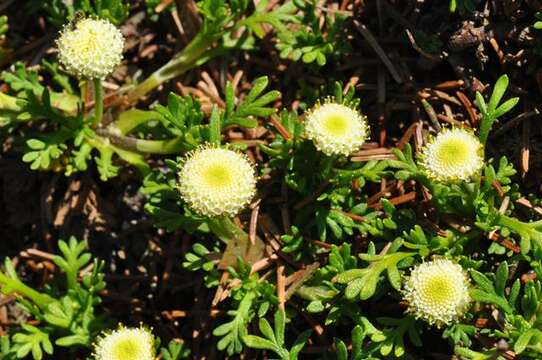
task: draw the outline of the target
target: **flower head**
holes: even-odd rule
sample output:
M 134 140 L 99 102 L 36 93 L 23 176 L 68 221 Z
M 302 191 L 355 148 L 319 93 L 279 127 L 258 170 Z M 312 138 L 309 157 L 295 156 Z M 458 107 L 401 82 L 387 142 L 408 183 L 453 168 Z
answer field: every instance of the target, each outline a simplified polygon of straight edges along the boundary
M 121 63 L 124 44 L 124 39 L 120 31 L 112 24 L 106 20 L 90 18 L 87 18 L 77 22 L 73 27 L 69 25 L 65 26 L 56 42 L 59 52 L 59 60 L 63 65 L 67 71 L 73 74 L 91 79 L 103 79 L 113 71 L 114 67 Z
M 102 335 L 94 345 L 94 351 L 96 360 L 154 360 L 155 356 L 154 341 L 153 336 L 149 330 L 142 327 L 138 328 L 128 328 L 120 327 L 120 328 L 108 334 Z
M 306 136 L 313 141 L 317 149 L 328 155 L 343 155 L 347 156 L 358 150 L 366 140 L 368 136 L 368 126 L 365 116 L 356 110 L 343 104 L 338 104 L 329 100 L 322 104 L 318 103 L 315 107 L 306 114 L 305 123 L 305 128 Z
M 475 135 L 469 131 L 457 128 L 440 132 L 425 148 L 421 156 L 421 165 L 428 177 L 440 182 L 447 183 L 458 181 L 467 181 L 480 172 L 484 164 L 483 146 Z
M 446 259 L 440 259 L 420 264 L 413 269 L 410 276 L 405 282 L 403 291 L 404 299 L 408 301 L 409 305 L 408 312 L 413 314 L 418 318 L 422 318 L 431 324 L 435 324 L 439 327 L 446 325 L 455 320 L 463 316 L 467 309 L 471 300 L 469 294 L 469 281 L 466 273 L 460 265 Z
M 179 189 L 182 197 L 195 212 L 208 217 L 224 216 L 234 216 L 250 203 L 256 192 L 256 179 L 255 170 L 248 158 L 243 154 L 228 149 L 213 147 L 201 147 L 188 155 L 182 164 L 179 173 Z

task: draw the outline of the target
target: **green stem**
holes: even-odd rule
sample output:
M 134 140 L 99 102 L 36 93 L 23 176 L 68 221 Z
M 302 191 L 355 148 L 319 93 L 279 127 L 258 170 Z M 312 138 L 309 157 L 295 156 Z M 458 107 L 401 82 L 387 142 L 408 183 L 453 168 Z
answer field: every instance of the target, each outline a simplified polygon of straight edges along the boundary
M 146 176 L 150 172 L 150 168 L 141 154 L 135 153 L 131 151 L 119 148 L 115 146 L 106 138 L 97 135 L 93 137 L 87 137 L 86 140 L 87 143 L 100 151 L 109 149 L 115 153 L 123 160 L 127 162 L 138 169 L 142 176 Z
M 154 154 L 176 154 L 188 150 L 185 145 L 182 138 L 178 138 L 159 140 L 149 140 L 119 135 L 103 129 L 98 129 L 97 134 L 106 138 L 115 146 L 121 149 L 132 152 Z
M 101 79 L 98 78 L 93 80 L 94 86 L 94 120 L 93 125 L 97 126 L 101 123 L 103 115 L 103 91 L 102 86 Z
M 109 126 L 109 130 L 114 133 L 118 133 L 122 135 L 125 135 L 129 133 L 140 125 L 149 121 L 158 119 L 158 115 L 153 111 L 145 111 L 136 109 L 132 109 L 123 112 L 120 114 L 118 119 L 114 123 Z
M 167 63 L 157 70 L 141 83 L 134 88 L 127 96 L 128 104 L 132 104 L 152 90 L 168 80 L 179 76 L 192 68 L 209 60 L 213 55 L 212 51 L 207 54 L 213 44 L 222 34 L 220 33 L 214 36 L 200 32 L 194 38 L 182 51 L 177 54 Z
M 136 139 L 136 147 L 138 151 L 143 153 L 158 154 L 174 154 L 182 152 L 185 147 L 181 138 L 174 138 L 176 139 L 162 140 L 152 140 Z
M 49 295 L 43 294 L 22 283 L 19 279 L 14 279 L 9 277 L 2 273 L 0 273 L 0 284 L 5 285 L 1 292 L 8 293 L 16 293 L 22 296 L 31 300 L 34 304 L 43 309 L 49 304 L 55 300 L 51 297 Z
M 66 277 L 67 285 L 68 289 L 75 289 L 77 286 L 77 277 L 78 275 L 77 271 L 66 271 Z

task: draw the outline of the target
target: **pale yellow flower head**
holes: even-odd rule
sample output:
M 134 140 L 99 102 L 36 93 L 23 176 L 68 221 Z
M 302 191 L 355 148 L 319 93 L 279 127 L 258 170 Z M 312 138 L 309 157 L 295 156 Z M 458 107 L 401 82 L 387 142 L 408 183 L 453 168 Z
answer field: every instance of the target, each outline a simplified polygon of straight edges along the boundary
M 450 183 L 458 181 L 468 181 L 480 173 L 484 165 L 484 161 L 483 146 L 477 137 L 471 132 L 467 130 L 456 128 L 457 129 L 444 130 L 431 140 L 424 149 L 420 157 L 420 164 L 427 176 L 432 179 L 444 183 Z
M 232 150 L 215 147 L 201 147 L 188 155 L 181 165 L 179 173 L 179 190 L 184 201 L 198 214 L 210 217 L 227 216 L 232 217 L 236 215 L 251 202 L 256 192 L 256 176 L 254 167 L 246 155 Z
M 119 29 L 106 20 L 89 18 L 78 21 L 74 26 L 69 25 L 65 26 L 56 42 L 59 52 L 59 61 L 65 67 L 68 72 L 78 76 L 90 79 L 102 79 L 109 75 L 114 69 L 121 62 L 124 45 L 124 39 Z
M 138 328 L 126 328 L 122 327 L 112 332 L 104 335 L 100 337 L 94 346 L 94 355 L 97 360 L 155 360 L 154 337 L 149 330 L 142 327 Z
M 420 264 L 413 269 L 409 278 L 405 281 L 403 292 L 404 298 L 409 304 L 407 312 L 413 314 L 416 318 L 420 318 L 439 327 L 450 324 L 463 316 L 468 309 L 471 299 L 469 295 L 469 282 L 467 274 L 460 265 L 446 259 L 440 259 Z
M 317 149 L 329 156 L 334 155 L 343 155 L 347 156 L 360 149 L 368 136 L 368 127 L 366 117 L 356 110 L 346 105 L 332 102 L 330 99 L 322 104 L 318 103 L 313 109 L 306 113 L 305 122 L 305 131 L 307 138 L 313 141 Z

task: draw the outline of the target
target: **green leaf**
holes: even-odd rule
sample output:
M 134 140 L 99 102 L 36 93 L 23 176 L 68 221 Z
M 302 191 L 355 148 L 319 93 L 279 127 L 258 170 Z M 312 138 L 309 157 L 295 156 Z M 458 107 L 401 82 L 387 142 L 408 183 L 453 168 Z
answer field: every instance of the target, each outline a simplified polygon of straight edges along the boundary
M 508 76 L 505 74 L 501 76 L 500 76 L 495 85 L 493 89 L 493 91 L 488 104 L 488 110 L 489 112 L 493 112 L 497 107 L 501 100 L 508 86 L 509 82 Z
M 191 351 L 182 343 L 176 342 L 175 340 L 171 340 L 166 349 L 165 347 L 161 348 L 160 353 L 164 360 L 180 360 L 188 357 Z
M 247 334 L 247 323 L 252 319 L 251 307 L 256 295 L 253 291 L 248 291 L 244 296 L 240 302 L 233 319 L 229 322 L 221 325 L 214 329 L 213 335 L 222 337 L 217 344 L 217 348 L 220 350 L 226 350 L 230 356 L 234 354 L 239 353 L 243 350 L 243 339 Z
M 493 304 L 497 306 L 502 310 L 507 313 L 513 313 L 513 309 L 511 307 L 505 299 L 495 294 L 487 292 L 477 289 L 471 289 L 470 294 L 473 300 L 478 301 L 484 303 L 489 303 Z
M 348 353 L 347 348 L 344 342 L 337 338 L 334 339 L 336 351 L 335 355 L 337 360 L 348 360 Z
M 363 283 L 360 292 L 360 299 L 362 300 L 366 300 L 373 296 L 376 290 L 376 288 L 379 278 L 379 274 L 375 272 L 371 272 L 370 275 L 365 276 L 363 279 Z
M 248 346 L 252 348 L 260 349 L 264 349 L 274 351 L 276 352 L 277 348 L 274 343 L 270 341 L 260 337 L 252 335 L 247 335 L 243 337 L 243 339 L 244 343 Z
M 253 81 L 252 88 L 249 93 L 246 97 L 245 102 L 249 103 L 253 103 L 257 98 L 263 91 L 267 86 L 269 81 L 267 76 L 263 76 L 258 78 Z
M 489 278 L 483 274 L 471 268 L 470 272 L 473 279 L 481 289 L 485 291 L 485 292 L 494 293 L 494 288 L 493 284 Z
M 357 278 L 349 283 L 345 290 L 345 294 L 346 298 L 351 300 L 358 296 L 360 293 L 365 284 L 365 278 Z
M 13 336 L 13 340 L 17 349 L 16 353 L 18 358 L 24 358 L 31 352 L 33 360 L 41 360 L 44 352 L 52 356 L 53 352 L 53 346 L 49 338 L 49 333 L 41 329 L 28 324 L 22 324 L 22 329 L 25 331 L 17 333 Z
M 476 97 L 475 102 L 477 106 L 482 114 L 487 114 L 488 112 L 487 105 L 483 96 L 478 90 L 476 93 Z
M 531 328 L 526 331 L 520 335 L 514 344 L 514 351 L 516 354 L 520 354 L 525 351 L 525 350 L 533 338 L 536 338 L 538 342 L 542 341 L 542 333 L 540 330 Z
M 509 81 L 507 75 L 502 75 L 497 81 L 493 89 L 493 91 L 488 104 L 485 103 L 481 94 L 477 93 L 475 102 L 482 114 L 479 135 L 480 141 L 484 144 L 486 143 L 489 133 L 495 121 L 501 116 L 508 112 L 516 105 L 519 100 L 518 98 L 514 98 L 510 99 L 500 106 L 498 106 L 508 86 Z
M 210 129 L 209 142 L 212 144 L 220 145 L 221 139 L 221 121 L 218 108 L 215 106 L 213 106 L 210 118 L 210 123 L 209 127 Z
M 396 266 L 390 266 L 387 270 L 388 279 L 390 283 L 396 290 L 400 291 L 401 289 L 401 277 L 399 272 Z
M 232 111 L 229 107 L 227 112 L 226 110 L 223 127 L 235 124 L 245 127 L 255 127 L 259 123 L 252 117 L 266 117 L 274 113 L 276 109 L 266 106 L 280 97 L 280 92 L 276 91 L 271 91 L 260 96 L 268 85 L 268 77 L 260 77 L 253 82 L 253 86 L 251 90 L 244 100 L 239 104 L 236 109 Z
M 509 99 L 504 103 L 497 108 L 492 114 L 493 117 L 498 118 L 500 117 L 511 110 L 516 106 L 519 101 L 519 97 L 516 97 Z
M 53 262 L 66 272 L 67 284 L 68 289 L 75 289 L 77 286 L 77 275 L 80 269 L 89 263 L 91 257 L 90 253 L 85 252 L 87 245 L 85 241 L 80 242 L 72 236 L 67 244 L 64 240 L 60 240 L 58 245 L 64 257 L 56 256 L 53 258 Z
M 499 266 L 497 269 L 496 273 L 495 290 L 497 294 L 501 296 L 505 296 L 505 291 L 506 283 L 508 280 L 508 265 L 504 260 Z
M 294 342 L 294 343 L 290 351 L 290 359 L 295 360 L 297 359 L 298 355 L 305 345 L 309 338 L 312 332 L 311 330 L 306 330 L 299 335 Z
M 281 309 L 280 309 L 275 312 L 274 319 L 274 333 L 276 337 L 276 343 L 281 346 L 285 345 L 284 344 L 284 336 L 285 332 L 286 316 L 285 311 Z
M 265 337 L 271 341 L 276 344 L 277 343 L 277 339 L 275 337 L 273 330 L 270 325 L 268 321 L 264 318 L 259 319 L 259 328 L 261 332 Z

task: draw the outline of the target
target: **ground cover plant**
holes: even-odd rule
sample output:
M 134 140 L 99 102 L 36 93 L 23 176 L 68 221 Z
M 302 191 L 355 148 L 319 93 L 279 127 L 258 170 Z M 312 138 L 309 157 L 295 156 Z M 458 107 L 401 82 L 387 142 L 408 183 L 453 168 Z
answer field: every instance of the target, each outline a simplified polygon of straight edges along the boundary
M 320 1 L 226 0 L 6 0 L 0 3 L 0 234 L 0 359 L 178 360 L 183 359 L 542 359 L 542 237 L 540 116 L 542 3 L 535 0 L 373 0 Z

